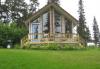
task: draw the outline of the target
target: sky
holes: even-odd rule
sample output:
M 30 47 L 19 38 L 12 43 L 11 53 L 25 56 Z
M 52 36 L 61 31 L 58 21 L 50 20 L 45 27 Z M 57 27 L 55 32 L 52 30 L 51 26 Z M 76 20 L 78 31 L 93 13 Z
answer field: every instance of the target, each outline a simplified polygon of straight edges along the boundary
M 84 7 L 86 22 L 87 22 L 87 26 L 88 26 L 90 30 L 92 35 L 94 34 L 92 32 L 93 30 L 92 26 L 93 28 L 93 19 L 95 15 L 97 22 L 99 26 L 99 30 L 100 28 L 100 7 L 99 9 L 100 5 L 100 0 L 83 0 Z M 64 9 L 77 19 L 78 19 L 79 15 L 78 14 L 78 7 L 79 5 L 78 4 L 79 0 L 60 0 L 60 4 L 63 9 Z M 39 0 L 40 6 L 39 8 L 41 8 L 45 5 L 47 4 L 47 0 Z

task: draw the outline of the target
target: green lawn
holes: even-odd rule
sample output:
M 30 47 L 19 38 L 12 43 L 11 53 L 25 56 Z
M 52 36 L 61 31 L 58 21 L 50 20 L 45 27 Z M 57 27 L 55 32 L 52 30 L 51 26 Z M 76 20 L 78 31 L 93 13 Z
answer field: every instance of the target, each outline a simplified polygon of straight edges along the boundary
M 52 51 L 48 50 L 24 50 L 8 49 L 0 49 L 0 69 L 100 69 L 100 50 L 98 49 L 87 50 L 79 51 L 81 50 L 75 51 L 54 51 L 50 50 Z

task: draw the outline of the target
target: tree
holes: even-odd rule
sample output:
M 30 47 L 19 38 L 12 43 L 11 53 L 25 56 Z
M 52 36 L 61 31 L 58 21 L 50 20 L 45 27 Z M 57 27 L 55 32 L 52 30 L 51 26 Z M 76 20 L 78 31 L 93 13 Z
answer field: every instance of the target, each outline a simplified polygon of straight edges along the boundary
M 94 16 L 93 25 L 93 29 L 94 33 L 93 31 L 94 35 L 94 42 L 96 46 L 97 44 L 100 40 L 100 34 L 97 22 L 95 17 Z
M 14 22 L 18 24 L 16 25 L 22 26 L 23 25 L 25 20 L 32 15 L 35 10 L 36 12 L 36 10 L 38 6 L 39 5 L 38 0 L 30 0 L 30 4 L 28 4 L 24 1 L 26 0 L 5 0 L 4 4 L 3 2 L 2 4 L 1 0 L 0 1 L 0 21 L 4 23 Z
M 29 13 L 32 13 L 36 12 L 37 8 L 39 5 L 38 0 L 30 0 L 30 6 Z
M 7 17 L 9 17 L 8 12 L 8 5 L 7 7 L 5 3 L 0 1 L 0 21 L 4 23 L 8 23 L 9 22 L 9 18 Z
M 28 11 L 27 10 L 27 8 L 26 10 L 27 4 L 23 1 L 25 0 L 6 0 L 5 3 L 7 7 L 8 5 L 9 12 L 9 16 L 11 17 L 8 17 L 12 20 L 11 21 L 18 23 L 20 23 L 20 18 L 23 17 L 24 13 Z M 28 13 L 26 13 L 26 14 L 27 14 Z
M 21 26 L 22 25 L 23 25 L 25 20 L 31 15 L 32 15 L 33 11 L 35 11 L 36 10 L 37 4 L 38 3 L 37 0 L 30 0 L 31 5 L 29 5 L 24 1 L 26 0 L 6 0 L 5 3 L 5 4 L 8 8 L 7 7 L 8 10 L 10 21 L 12 21 L 16 23 Z M 35 7 L 35 10 L 34 9 Z
M 86 38 L 87 42 L 91 41 L 91 37 L 90 34 L 91 36 L 90 32 L 89 27 L 86 27 Z
M 85 45 L 86 47 L 87 40 L 89 36 L 88 30 L 89 32 L 89 30 L 86 25 L 86 23 L 85 19 L 86 21 L 85 17 L 84 12 L 85 14 L 84 10 L 83 6 L 84 8 L 83 3 L 83 1 L 81 0 L 79 2 L 79 12 L 78 10 L 79 14 L 79 23 L 77 29 L 77 31 L 80 37 L 84 40 Z

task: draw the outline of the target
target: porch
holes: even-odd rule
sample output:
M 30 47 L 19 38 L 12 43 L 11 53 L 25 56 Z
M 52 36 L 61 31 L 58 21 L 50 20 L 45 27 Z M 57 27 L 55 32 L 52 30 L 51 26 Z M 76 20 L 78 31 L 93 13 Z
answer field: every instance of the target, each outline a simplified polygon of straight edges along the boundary
M 22 47 L 27 45 L 28 44 L 43 44 L 56 43 L 78 43 L 78 45 L 81 41 L 81 40 L 77 34 L 72 34 L 58 33 L 53 34 L 47 33 L 48 34 L 44 33 L 31 33 L 27 35 L 28 36 L 23 37 L 21 41 L 21 45 Z

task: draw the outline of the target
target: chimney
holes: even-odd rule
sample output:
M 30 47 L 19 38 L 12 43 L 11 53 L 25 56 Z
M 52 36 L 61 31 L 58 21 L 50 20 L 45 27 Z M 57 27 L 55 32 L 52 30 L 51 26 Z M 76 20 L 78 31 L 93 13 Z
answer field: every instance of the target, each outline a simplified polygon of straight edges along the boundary
M 48 4 L 52 3 L 54 1 L 52 0 L 48 0 Z
M 58 3 L 59 5 L 59 0 L 48 0 L 48 4 L 53 3 Z

